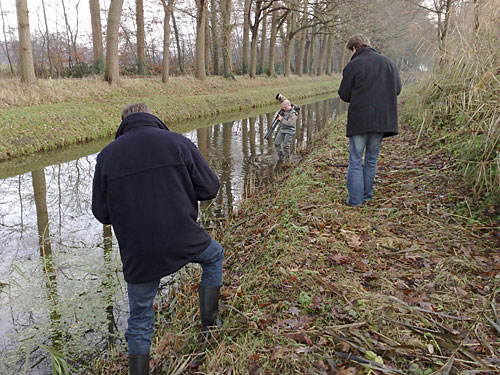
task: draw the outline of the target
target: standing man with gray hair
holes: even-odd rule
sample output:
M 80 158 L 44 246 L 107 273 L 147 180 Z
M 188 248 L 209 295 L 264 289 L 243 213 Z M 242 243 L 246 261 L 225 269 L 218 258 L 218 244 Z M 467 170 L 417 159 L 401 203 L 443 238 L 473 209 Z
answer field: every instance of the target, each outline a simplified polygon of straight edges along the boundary
M 282 101 L 283 114 L 278 115 L 277 119 L 281 123 L 280 130 L 277 135 L 274 143 L 276 151 L 280 161 L 284 160 L 287 161 L 290 156 L 292 139 L 295 133 L 296 126 L 296 122 L 298 117 L 298 113 L 297 113 L 289 100 L 286 99 Z
M 135 103 L 126 107 L 122 114 L 122 122 L 116 133 L 115 139 L 98 154 L 93 183 L 92 208 L 95 217 L 104 224 L 112 224 L 118 242 L 129 299 L 130 315 L 125 336 L 128 344 L 130 363 L 129 375 L 145 375 L 149 373 L 149 355 L 152 335 L 154 331 L 154 312 L 153 303 L 161 278 L 174 273 L 189 262 L 199 263 L 203 269 L 199 290 L 199 300 L 202 332 L 207 333 L 208 327 L 215 325 L 222 275 L 223 248 L 197 223 L 198 202 L 215 198 L 219 188 L 219 181 L 193 143 L 182 135 L 169 131 L 163 122 L 152 114 L 148 106 L 142 103 Z
M 366 36 L 359 34 L 351 37 L 345 47 L 354 53 L 350 61 L 343 70 L 343 78 L 338 92 L 341 99 L 349 104 L 346 134 L 349 139 L 349 162 L 347 174 L 347 186 L 348 192 L 347 205 L 352 206 L 359 206 L 373 197 L 373 185 L 382 138 L 398 135 L 397 98 L 401 90 L 401 83 L 397 67 L 390 59 L 382 55 L 372 47 L 370 41 Z

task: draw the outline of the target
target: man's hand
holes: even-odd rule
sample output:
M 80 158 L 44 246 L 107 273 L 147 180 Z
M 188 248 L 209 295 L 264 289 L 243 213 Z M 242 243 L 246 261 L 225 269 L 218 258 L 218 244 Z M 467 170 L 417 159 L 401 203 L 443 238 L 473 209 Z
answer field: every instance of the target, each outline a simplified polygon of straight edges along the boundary
M 283 118 L 281 115 L 278 115 L 278 121 L 280 121 L 281 122 Z

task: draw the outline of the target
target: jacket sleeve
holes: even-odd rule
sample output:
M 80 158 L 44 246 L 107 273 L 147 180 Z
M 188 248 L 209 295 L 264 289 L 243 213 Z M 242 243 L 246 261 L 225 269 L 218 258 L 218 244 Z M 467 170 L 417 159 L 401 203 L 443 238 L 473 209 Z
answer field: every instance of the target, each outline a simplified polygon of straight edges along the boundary
M 395 70 L 397 85 L 397 95 L 399 95 L 402 89 L 402 85 L 398 69 L 396 66 Z
M 92 211 L 97 220 L 104 224 L 111 224 L 111 221 L 108 209 L 107 200 L 107 182 L 103 172 L 101 164 L 98 156 L 95 171 L 93 180 L 92 201 Z
M 195 190 L 197 200 L 200 201 L 209 200 L 215 198 L 220 186 L 218 177 L 215 174 L 211 169 L 195 145 L 189 140 L 188 150 L 188 154 L 185 161 Z
M 345 102 L 350 102 L 351 98 L 351 93 L 354 82 L 354 78 L 352 70 L 352 66 L 353 65 L 349 64 L 344 68 L 343 73 L 343 77 L 339 88 L 338 93 L 341 99 Z

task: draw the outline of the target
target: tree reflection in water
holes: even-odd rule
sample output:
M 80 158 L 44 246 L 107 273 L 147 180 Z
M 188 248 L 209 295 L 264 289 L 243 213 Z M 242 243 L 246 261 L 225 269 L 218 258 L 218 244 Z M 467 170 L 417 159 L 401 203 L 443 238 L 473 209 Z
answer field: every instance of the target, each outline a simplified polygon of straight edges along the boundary
M 38 234 L 38 239 L 43 272 L 45 279 L 45 291 L 50 308 L 49 318 L 52 344 L 53 348 L 60 350 L 63 343 L 63 335 L 61 325 L 61 315 L 58 309 L 59 299 L 57 284 L 57 277 L 55 269 L 50 238 L 48 210 L 47 209 L 45 172 L 43 168 L 32 172 L 32 181 L 36 211 Z

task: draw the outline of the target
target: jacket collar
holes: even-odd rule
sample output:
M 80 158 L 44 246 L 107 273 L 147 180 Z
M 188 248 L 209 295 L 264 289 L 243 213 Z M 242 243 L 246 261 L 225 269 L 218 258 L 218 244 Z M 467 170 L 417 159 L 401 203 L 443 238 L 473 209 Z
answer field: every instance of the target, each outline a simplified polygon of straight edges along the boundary
M 365 47 L 367 46 L 363 47 L 362 47 L 359 49 L 352 55 L 351 60 L 352 60 L 362 54 L 367 53 L 374 52 L 378 54 L 380 54 L 377 50 L 371 47 Z
M 147 113 L 140 112 L 138 113 L 134 113 L 126 117 L 122 122 L 118 128 L 115 137 L 115 139 L 130 130 L 138 127 L 145 126 L 156 127 L 165 130 L 169 130 L 165 124 L 159 119 L 155 116 L 151 114 Z

